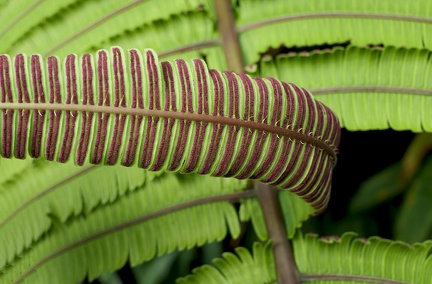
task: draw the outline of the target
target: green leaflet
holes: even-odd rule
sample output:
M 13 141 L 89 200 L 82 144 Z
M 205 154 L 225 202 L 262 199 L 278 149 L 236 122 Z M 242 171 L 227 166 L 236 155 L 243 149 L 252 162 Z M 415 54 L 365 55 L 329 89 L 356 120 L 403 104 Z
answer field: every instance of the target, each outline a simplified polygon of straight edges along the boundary
M 432 245 L 431 241 L 409 245 L 402 242 L 386 240 L 378 237 L 365 238 L 357 238 L 355 233 L 346 233 L 340 237 L 326 237 L 320 238 L 312 234 L 303 235 L 297 234 L 293 241 L 294 254 L 298 268 L 302 275 L 302 280 L 306 283 L 340 284 L 345 283 L 412 283 L 420 284 L 429 283 L 432 278 L 432 259 L 431 255 Z M 392 280 L 400 282 L 388 282 L 384 280 Z
M 407 185 L 401 179 L 401 163 L 398 162 L 386 168 L 363 182 L 352 199 L 350 205 L 350 209 L 354 212 L 364 211 L 372 208 L 391 198 L 393 198 L 397 195 L 403 192 L 404 188 Z
M 337 115 L 344 127 L 351 130 L 364 130 L 392 128 L 396 130 L 412 130 L 418 132 L 425 131 L 432 132 L 432 117 L 430 113 L 432 106 L 432 83 L 429 79 L 431 72 L 430 50 L 395 48 L 374 49 L 351 47 L 346 49 L 336 48 L 331 51 L 319 51 L 306 54 L 291 54 L 280 56 L 275 61 L 265 61 L 261 63 L 260 76 L 274 76 L 283 80 L 288 80 L 303 85 L 313 93 L 317 99 L 329 106 Z
M 310 1 L 276 0 L 268 1 L 242 0 L 239 11 L 239 16 L 236 23 L 240 34 L 240 38 L 246 65 L 259 61 L 259 53 L 265 52 L 269 46 L 277 48 L 281 45 L 288 46 L 310 46 L 348 42 L 357 46 L 365 46 L 371 44 L 383 44 L 387 46 L 400 46 L 420 48 L 432 48 L 432 37 L 432 3 L 427 0 L 406 1 L 402 0 L 382 0 L 377 3 L 375 0 L 356 0 L 352 1 L 336 0 L 325 1 L 315 0 Z
M 240 233 L 239 220 L 233 205 L 228 201 L 208 199 L 213 196 L 248 196 L 240 193 L 246 187 L 246 182 L 233 179 L 216 179 L 206 176 L 202 177 L 195 175 L 179 175 L 167 173 L 137 189 L 126 193 L 112 202 L 99 205 L 90 212 L 72 216 L 64 223 L 55 215 L 51 215 L 52 225 L 44 235 L 32 244 L 31 249 L 25 251 L 1 271 L 0 282 L 14 283 L 24 280 L 30 283 L 62 283 L 66 280 L 75 283 L 82 280 L 88 271 L 89 279 L 93 279 L 102 273 L 112 271 L 123 266 L 128 259 L 134 265 L 177 249 L 181 250 L 224 238 L 228 230 L 234 238 Z M 188 202 L 197 202 L 201 204 L 183 209 L 182 205 Z M 72 190 L 63 188 L 58 191 L 64 193 Z M 198 202 L 206 199 L 211 203 Z
M 271 243 L 264 245 L 260 243 L 255 243 L 253 247 L 253 255 L 247 249 L 240 247 L 235 249 L 236 254 L 230 253 L 223 253 L 222 258 L 218 258 L 213 261 L 215 266 L 205 265 L 193 270 L 193 274 L 187 276 L 183 278 L 178 279 L 176 283 L 212 283 L 217 284 L 221 283 L 228 284 L 247 283 L 253 284 L 272 283 L 276 281 L 277 279 L 275 272 L 273 254 Z
M 401 240 L 408 242 L 422 241 L 422 240 L 430 238 L 432 235 L 432 213 L 431 209 L 432 197 L 432 180 L 431 176 L 432 168 L 432 159 L 430 156 L 424 163 L 418 174 L 414 177 L 406 192 L 405 199 L 397 215 L 395 230 L 395 238 Z
M 154 171 L 172 171 L 259 180 L 294 192 L 312 206 L 316 213 L 324 208 L 329 200 L 331 172 L 336 162 L 336 148 L 339 143 L 340 131 L 338 121 L 327 107 L 313 99 L 309 92 L 292 84 L 284 83 L 272 78 L 263 79 L 208 69 L 202 60 L 166 62 L 159 63 L 153 50 L 146 50 L 142 53 L 134 49 L 125 54 L 121 49 L 114 47 L 111 52 L 101 50 L 94 57 L 89 54 L 78 57 L 72 54 L 66 57 L 62 64 L 57 57 L 49 57 L 45 63 L 38 54 L 28 58 L 21 54 L 12 59 L 6 55 L 0 55 L 0 90 L 2 115 L 0 119 L 0 154 L 4 157 L 24 158 L 28 155 L 63 162 L 70 160 L 81 166 L 86 163 L 130 166 L 134 165 Z

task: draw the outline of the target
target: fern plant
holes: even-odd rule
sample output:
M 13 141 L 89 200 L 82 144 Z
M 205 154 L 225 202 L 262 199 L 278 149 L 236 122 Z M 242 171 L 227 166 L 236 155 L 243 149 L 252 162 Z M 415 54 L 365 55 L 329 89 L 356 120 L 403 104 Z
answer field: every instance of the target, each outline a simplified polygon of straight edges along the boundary
M 164 1 L 163 6 L 157 1 L 53 1 L 5 1 L 0 1 L 0 103 L 0 282 L 5 283 L 74 283 L 120 269 L 128 262 L 132 267 L 166 254 L 198 247 L 229 235 L 236 239 L 242 232 L 242 222 L 250 221 L 260 242 L 254 243 L 252 251 L 240 247 L 214 260 L 214 266 L 205 265 L 196 269 L 188 276 L 177 279 L 179 283 L 430 283 L 432 279 L 432 241 L 410 244 L 373 237 L 364 239 L 352 233 L 322 238 L 299 231 L 302 222 L 324 211 L 329 202 L 332 170 L 336 165 L 341 126 L 351 130 L 394 129 L 429 133 L 432 128 L 429 70 L 432 5 L 426 0 L 406 1 L 308 1 L 210 0 Z

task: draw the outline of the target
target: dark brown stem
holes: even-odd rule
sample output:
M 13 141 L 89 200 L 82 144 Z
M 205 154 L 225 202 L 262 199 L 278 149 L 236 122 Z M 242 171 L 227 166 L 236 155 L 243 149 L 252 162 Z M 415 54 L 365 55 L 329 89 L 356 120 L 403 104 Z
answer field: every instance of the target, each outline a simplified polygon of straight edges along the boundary
M 278 192 L 274 187 L 260 183 L 256 183 L 256 189 L 258 192 L 258 199 L 260 203 L 264 217 L 269 237 L 272 240 L 276 269 L 278 277 L 278 283 L 300 284 L 300 279 L 299 274 L 288 239 L 281 207 L 279 201 Z
M 242 57 L 241 50 L 234 18 L 233 12 L 229 0 L 214 0 L 214 4 L 216 12 L 218 29 L 222 37 L 222 42 L 226 60 L 228 68 L 232 71 L 239 73 L 244 73 L 244 65 Z

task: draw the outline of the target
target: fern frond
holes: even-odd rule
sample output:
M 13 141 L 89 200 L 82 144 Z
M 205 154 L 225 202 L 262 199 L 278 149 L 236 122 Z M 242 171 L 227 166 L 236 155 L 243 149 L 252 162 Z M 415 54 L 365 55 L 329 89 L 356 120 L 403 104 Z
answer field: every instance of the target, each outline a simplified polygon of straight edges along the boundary
M 272 78 L 264 79 L 207 69 L 203 60 L 194 60 L 189 64 L 182 60 L 158 63 L 156 55 L 150 49 L 142 53 L 131 49 L 126 57 L 120 48 L 113 48 L 111 52 L 99 51 L 95 60 L 88 53 L 80 58 L 74 55 L 68 55 L 62 65 L 57 57 L 48 57 L 46 66 L 39 55 L 29 57 L 19 55 L 12 59 L 6 55 L 0 56 L 0 87 L 2 115 L 0 119 L 0 154 L 5 157 L 24 158 L 28 155 L 63 162 L 69 159 L 82 166 L 86 161 L 96 164 L 121 164 L 127 166 L 135 165 L 154 171 L 168 170 L 183 173 L 194 173 L 259 180 L 294 192 L 314 207 L 316 211 L 323 210 L 328 202 L 331 172 L 336 162 L 336 148 L 339 142 L 340 130 L 338 121 L 327 107 L 313 99 L 309 92 L 294 85 L 285 83 Z
M 383 44 L 387 46 L 404 46 L 410 48 L 432 48 L 432 3 L 427 0 L 417 0 L 408 2 L 404 0 L 383 0 L 378 3 L 373 0 L 360 0 L 348 1 L 338 0 L 322 1 L 318 0 L 306 1 L 292 1 L 278 0 L 264 1 L 242 0 L 238 12 L 239 16 L 236 22 L 240 35 L 240 39 L 246 64 L 258 62 L 260 53 L 264 52 L 270 47 L 289 46 L 309 46 L 349 42 L 353 45 L 360 46 L 366 46 L 370 44 Z
M 197 175 L 181 175 L 167 173 L 132 191 L 128 192 L 110 203 L 101 204 L 89 212 L 71 216 L 66 222 L 62 222 L 55 214 L 50 214 L 52 225 L 43 236 L 32 244 L 31 249 L 25 250 L 4 268 L 0 277 L 0 282 L 17 283 L 24 281 L 31 283 L 75 283 L 82 280 L 88 274 L 90 280 L 103 273 L 115 270 L 123 266 L 128 259 L 134 265 L 177 249 L 181 250 L 224 238 L 229 231 L 233 237 L 239 236 L 240 230 L 239 220 L 234 207 L 228 200 L 232 199 L 247 198 L 251 194 L 242 191 L 246 188 L 247 182 L 234 179 L 217 179 L 207 176 L 201 177 Z M 58 191 L 64 194 L 72 190 L 63 188 Z
M 298 232 L 293 240 L 294 252 L 302 283 L 343 284 L 356 283 L 409 284 L 407 283 L 420 284 L 429 283 L 432 278 L 432 241 L 410 245 L 401 242 L 391 241 L 377 237 L 372 237 L 368 239 L 359 238 L 353 233 L 347 233 L 340 237 L 327 237 L 319 238 L 313 234 L 303 235 Z M 192 274 L 186 277 L 178 279 L 177 283 L 272 283 L 276 281 L 273 253 L 271 242 L 265 244 L 255 243 L 253 249 L 253 257 L 245 248 L 236 248 L 237 255 L 230 253 L 224 253 L 222 258 L 214 260 L 215 266 L 207 265 L 194 269 Z
M 64 1 L 48 0 L 41 1 L 27 0 L 21 1 L 8 1 L 2 8 L 0 3 L 0 17 L 2 20 L 0 23 L 0 52 L 6 52 L 14 41 L 15 41 L 27 33 L 33 28 L 48 18 L 65 9 L 69 6 L 76 4 L 77 0 L 66 0 Z
M 124 49 L 131 48 L 138 46 L 150 46 L 154 51 L 158 53 L 160 59 L 166 61 L 180 59 L 189 60 L 205 56 L 207 64 L 214 69 L 225 70 L 227 69 L 223 50 L 220 44 L 219 33 L 214 30 L 215 21 L 208 17 L 206 10 L 173 16 L 168 21 L 159 21 L 141 26 L 133 31 L 108 39 L 102 43 L 98 44 L 88 45 L 87 50 L 82 47 L 86 45 L 81 45 L 79 51 L 86 52 L 95 52 L 99 49 L 109 49 L 112 45 L 120 46 Z M 28 50 L 32 50 L 30 45 Z M 68 46 L 68 50 L 71 50 Z
M 337 48 L 330 51 L 319 51 L 308 53 L 281 55 L 274 61 L 266 61 L 261 63 L 261 76 L 276 76 L 282 80 L 290 80 L 304 86 L 313 93 L 316 98 L 330 107 L 338 117 L 344 127 L 351 130 L 386 129 L 390 127 L 397 130 L 411 130 L 417 132 L 425 131 L 432 132 L 432 118 L 431 114 L 432 104 L 432 84 L 429 78 L 432 70 L 431 52 L 423 49 L 410 49 L 389 47 L 385 49 L 348 47 L 347 49 Z
M 357 238 L 355 233 L 347 233 L 340 237 L 331 237 L 319 238 L 313 234 L 297 234 L 293 241 L 294 254 L 298 268 L 302 275 L 302 281 L 309 283 L 391 283 L 397 284 L 412 283 L 424 284 L 429 283 L 432 278 L 432 241 L 410 245 L 399 241 L 391 241 L 377 237 L 365 238 Z
M 260 243 L 255 243 L 253 247 L 253 255 L 247 249 L 240 247 L 235 249 L 236 254 L 230 253 L 224 253 L 222 257 L 214 260 L 214 266 L 204 265 L 193 270 L 193 274 L 187 276 L 183 278 L 178 279 L 177 283 L 182 284 L 191 283 L 220 283 L 229 284 L 246 283 L 255 284 L 272 283 L 276 281 L 277 279 L 274 266 L 273 253 L 271 243 L 264 245 Z
M 19 25 L 5 30 L 5 41 L 0 41 L 0 52 L 7 53 L 14 55 L 20 53 L 39 53 L 45 55 L 65 56 L 73 52 L 80 53 L 88 52 L 89 49 L 113 38 L 127 37 L 131 34 L 139 32 L 143 27 L 162 24 L 159 33 L 163 30 L 163 23 L 171 21 L 170 17 L 174 15 L 182 15 L 186 19 L 193 13 L 204 14 L 208 9 L 208 1 L 192 0 L 170 0 L 163 3 L 164 8 L 160 9 L 161 4 L 157 1 L 141 0 L 134 0 L 120 1 L 110 0 L 98 1 L 92 0 L 84 1 L 71 5 L 66 5 L 71 2 L 49 0 L 51 1 L 32 1 L 33 6 L 28 14 L 20 18 Z M 28 1 L 18 1 L 25 7 L 29 6 Z M 141 46 L 150 46 L 155 40 L 145 43 Z M 18 13 L 11 11 L 13 17 Z M 5 13 L 9 10 L 4 7 Z M 193 37 L 184 37 L 189 40 Z M 207 15 L 206 20 L 211 20 Z M 44 13 L 38 13 L 41 9 Z M 134 46 L 140 46 L 137 42 Z M 176 33 L 175 38 L 179 39 Z
M 72 217 L 90 213 L 98 206 L 112 203 L 121 196 L 142 186 L 163 173 L 159 172 L 149 172 L 136 167 L 128 168 L 119 166 L 111 167 L 99 167 L 91 165 L 80 167 L 69 163 L 65 164 L 51 163 L 39 160 L 33 160 L 0 159 L 0 164 L 5 164 L 11 166 L 20 165 L 14 169 L 21 171 L 15 173 L 14 179 L 0 185 L 0 251 L 2 251 L 0 259 L 0 267 L 4 266 L 24 250 L 29 248 L 45 234 L 53 225 L 53 217 L 61 223 L 65 223 Z

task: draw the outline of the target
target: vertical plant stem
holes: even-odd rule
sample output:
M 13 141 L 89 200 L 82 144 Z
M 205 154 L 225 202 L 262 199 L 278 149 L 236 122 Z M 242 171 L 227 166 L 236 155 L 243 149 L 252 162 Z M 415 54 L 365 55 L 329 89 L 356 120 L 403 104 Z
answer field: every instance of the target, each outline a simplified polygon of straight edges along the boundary
M 258 192 L 258 197 L 263 213 L 269 237 L 272 241 L 275 261 L 278 278 L 278 283 L 300 284 L 300 279 L 299 275 L 290 244 L 287 238 L 287 234 L 278 195 L 278 191 L 273 187 L 262 183 L 256 183 L 256 187 Z
M 222 39 L 222 43 L 227 64 L 228 68 L 232 71 L 238 73 L 244 72 L 244 65 L 241 52 L 240 44 L 238 38 L 237 30 L 235 24 L 234 16 L 232 8 L 230 4 L 230 0 L 214 0 L 214 4 L 216 12 L 218 29 L 221 35 Z

